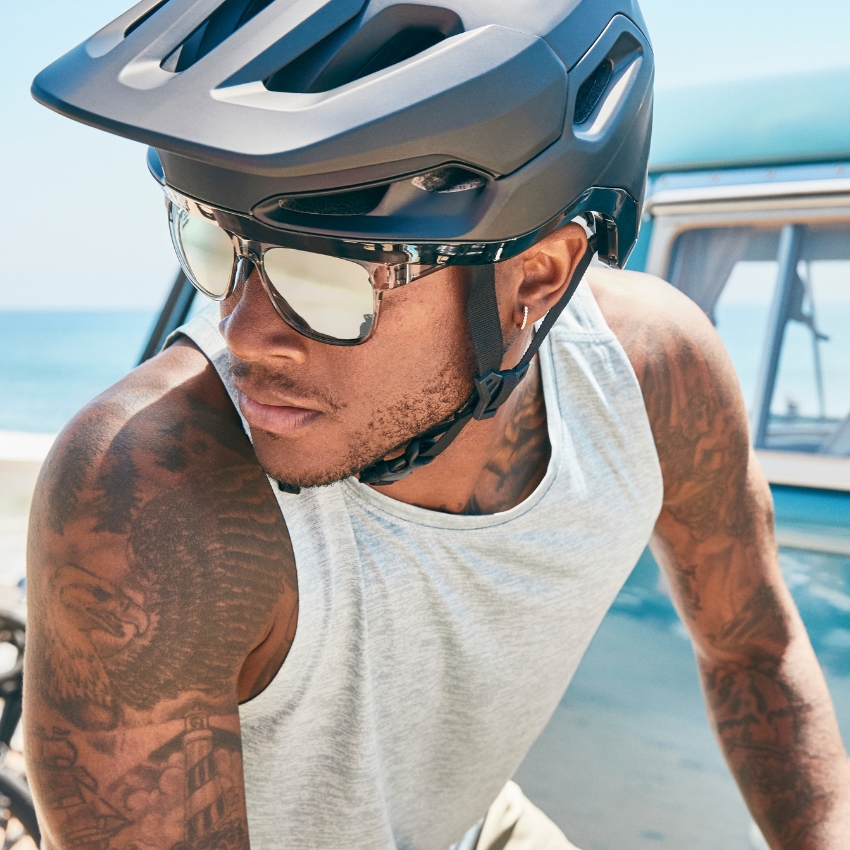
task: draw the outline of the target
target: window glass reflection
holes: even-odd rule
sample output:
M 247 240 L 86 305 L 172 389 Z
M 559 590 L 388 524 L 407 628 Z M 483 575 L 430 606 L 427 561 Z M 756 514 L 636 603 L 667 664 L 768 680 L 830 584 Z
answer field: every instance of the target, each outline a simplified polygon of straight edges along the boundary
M 714 323 L 735 366 L 750 414 L 754 411 L 759 372 L 777 280 L 777 257 L 780 230 L 749 227 L 690 230 L 681 235 L 674 246 L 669 278 L 671 282 L 698 304 Z
M 798 257 L 794 257 L 795 271 L 775 387 L 772 397 L 765 446 L 770 448 L 850 456 L 850 226 L 806 227 Z
M 736 367 L 753 424 L 757 445 L 768 449 L 850 456 L 850 228 L 847 224 L 806 226 L 788 224 L 783 228 L 736 227 L 695 229 L 681 234 L 674 247 L 669 274 L 672 283 L 695 301 L 713 321 Z

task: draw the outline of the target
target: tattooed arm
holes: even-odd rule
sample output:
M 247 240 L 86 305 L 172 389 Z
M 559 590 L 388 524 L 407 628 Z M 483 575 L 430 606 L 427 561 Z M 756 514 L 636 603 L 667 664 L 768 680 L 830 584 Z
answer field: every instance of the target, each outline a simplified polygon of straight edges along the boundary
M 746 411 L 734 370 L 713 328 L 698 308 L 666 284 L 643 275 L 595 272 L 593 287 L 606 318 L 630 357 L 643 391 L 663 473 L 664 502 L 651 547 L 672 586 L 674 602 L 692 638 L 710 718 L 725 755 L 753 815 L 773 849 L 832 850 L 846 847 L 850 833 L 850 771 L 827 688 L 803 625 L 779 569 L 770 491 L 750 447 Z
M 83 847 L 248 850 L 238 705 L 263 690 L 280 666 L 292 640 L 297 613 L 296 579 L 289 537 L 267 480 L 257 464 L 234 409 L 206 360 L 190 345 L 178 345 L 134 373 L 82 411 L 59 438 L 39 482 L 31 522 L 28 571 L 29 624 L 26 660 L 25 727 L 27 762 L 46 850 Z

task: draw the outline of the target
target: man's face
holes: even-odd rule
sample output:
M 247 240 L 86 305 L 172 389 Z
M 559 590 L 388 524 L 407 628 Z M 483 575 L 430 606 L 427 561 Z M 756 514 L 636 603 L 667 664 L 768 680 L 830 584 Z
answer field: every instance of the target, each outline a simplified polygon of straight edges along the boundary
M 359 472 L 371 463 L 394 453 L 414 437 L 456 412 L 471 392 L 475 360 L 468 329 L 465 306 L 467 287 L 463 270 L 446 269 L 384 295 L 378 328 L 368 342 L 352 347 L 333 346 L 309 340 L 288 327 L 275 312 L 255 271 L 221 306 L 221 329 L 229 350 L 231 371 L 239 394 L 239 405 L 249 424 L 257 457 L 268 474 L 279 481 L 302 487 L 329 484 Z

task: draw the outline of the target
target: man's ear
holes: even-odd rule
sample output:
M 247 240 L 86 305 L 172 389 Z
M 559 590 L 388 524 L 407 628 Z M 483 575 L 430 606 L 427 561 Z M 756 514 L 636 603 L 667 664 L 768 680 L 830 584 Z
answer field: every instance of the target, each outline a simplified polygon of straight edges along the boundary
M 517 326 L 521 326 L 524 316 L 524 307 L 528 308 L 528 325 L 538 321 L 557 303 L 570 283 L 577 267 L 587 250 L 588 240 L 585 230 L 579 224 L 571 223 L 556 231 L 526 251 L 518 259 L 522 259 L 522 278 L 516 294 L 516 303 L 513 307 L 514 319 Z

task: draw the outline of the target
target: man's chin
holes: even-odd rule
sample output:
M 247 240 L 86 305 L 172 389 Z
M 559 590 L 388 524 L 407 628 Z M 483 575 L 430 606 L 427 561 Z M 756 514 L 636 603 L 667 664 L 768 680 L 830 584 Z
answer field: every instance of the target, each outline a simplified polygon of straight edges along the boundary
M 305 452 L 290 452 L 284 444 L 285 438 L 252 427 L 252 437 L 256 456 L 260 465 L 268 476 L 281 484 L 284 491 L 295 491 L 302 489 L 328 486 L 351 477 L 358 477 L 362 471 L 381 459 L 398 454 L 402 449 L 394 447 L 389 450 L 378 450 L 371 453 L 350 451 L 348 456 L 330 459 L 325 455 L 321 465 L 305 465 Z
M 332 467 L 324 466 L 320 468 L 313 468 L 305 467 L 302 462 L 287 463 L 285 458 L 277 456 L 269 458 L 263 456 L 267 453 L 255 449 L 260 465 L 268 476 L 283 485 L 284 491 L 329 486 L 359 473 L 363 467 L 338 465 Z

